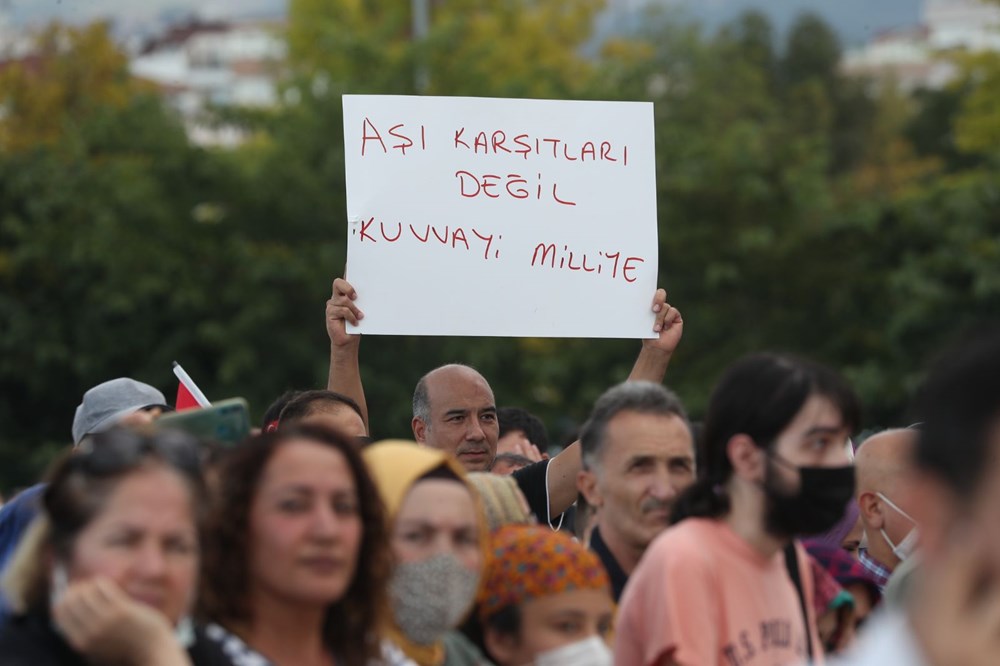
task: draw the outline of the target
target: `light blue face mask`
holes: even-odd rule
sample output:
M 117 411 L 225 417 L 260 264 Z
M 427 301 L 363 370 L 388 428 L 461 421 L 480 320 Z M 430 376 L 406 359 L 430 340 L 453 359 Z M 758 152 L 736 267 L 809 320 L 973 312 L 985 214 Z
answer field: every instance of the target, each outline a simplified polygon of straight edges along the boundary
M 918 545 L 919 539 L 919 528 L 915 520 L 900 508 L 881 492 L 877 492 L 876 495 L 897 512 L 912 523 L 913 527 L 907 534 L 899 544 L 894 544 L 883 528 L 880 532 L 886 542 L 890 547 L 898 559 L 904 561 L 914 553 Z

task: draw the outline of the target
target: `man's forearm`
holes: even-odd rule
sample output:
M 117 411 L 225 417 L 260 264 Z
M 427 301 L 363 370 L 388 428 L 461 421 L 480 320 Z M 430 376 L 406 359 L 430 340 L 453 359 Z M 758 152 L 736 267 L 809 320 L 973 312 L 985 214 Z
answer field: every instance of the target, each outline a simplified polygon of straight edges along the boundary
M 360 335 L 357 340 L 347 345 L 341 345 L 331 344 L 330 359 L 327 389 L 342 394 L 356 401 L 360 407 L 367 434 L 371 434 L 368 412 L 360 371 L 359 358 Z
M 555 517 L 566 511 L 577 500 L 577 477 L 582 468 L 581 447 L 579 440 L 577 440 L 549 461 L 548 472 L 549 504 L 550 516 Z
M 650 348 L 644 344 L 626 381 L 648 381 L 659 384 L 663 382 L 672 353 Z

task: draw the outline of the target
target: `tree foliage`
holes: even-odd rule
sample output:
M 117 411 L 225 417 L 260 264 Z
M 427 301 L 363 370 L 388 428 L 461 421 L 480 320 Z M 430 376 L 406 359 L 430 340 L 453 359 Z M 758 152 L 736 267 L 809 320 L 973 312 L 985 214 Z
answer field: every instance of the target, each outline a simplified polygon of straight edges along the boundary
M 411 3 L 388 0 L 291 0 L 289 38 L 292 64 L 299 72 L 320 73 L 339 86 L 355 92 L 410 93 L 417 91 L 429 94 L 558 97 L 573 95 L 586 80 L 590 65 L 578 53 L 589 37 L 593 20 L 603 3 L 599 0 L 427 0 L 429 26 L 424 40 L 414 40 L 414 20 Z
M 256 416 L 284 389 L 321 386 L 327 366 L 323 311 L 331 279 L 343 271 L 345 191 L 340 94 L 361 92 L 647 100 L 655 104 L 661 283 L 684 314 L 686 336 L 667 378 L 697 418 L 720 371 L 741 354 L 762 349 L 787 349 L 826 360 L 847 372 L 868 406 L 868 425 L 898 425 L 926 360 L 961 326 L 1000 311 L 1000 176 L 996 169 L 997 68 L 990 56 L 970 58 L 954 87 L 908 95 L 841 76 L 837 36 L 820 19 L 806 14 L 780 39 L 765 16 L 750 12 L 712 35 L 661 12 L 646 16 L 635 32 L 593 41 L 591 28 L 602 3 L 592 0 L 431 0 L 427 36 L 414 41 L 410 3 L 363 0 L 292 0 L 289 11 L 290 66 L 284 105 L 268 112 L 227 114 L 250 130 L 250 140 L 236 150 L 206 150 L 190 145 L 180 122 L 151 91 L 127 76 L 125 57 L 100 25 L 74 29 L 54 25 L 39 37 L 39 57 L 0 72 L 0 472 L 0 486 L 29 483 L 55 447 L 67 444 L 73 411 L 86 387 L 125 374 L 171 390 L 170 360 L 180 360 L 211 398 L 246 395 Z M 490 378 L 500 404 L 520 404 L 542 415 L 556 434 L 581 420 L 602 389 L 626 376 L 639 345 L 634 341 L 373 337 L 362 342 L 362 367 L 377 436 L 408 435 L 410 393 L 417 378 L 436 364 L 460 360 L 477 366 Z M 432 306 L 447 301 L 447 292 L 414 276 L 414 294 Z

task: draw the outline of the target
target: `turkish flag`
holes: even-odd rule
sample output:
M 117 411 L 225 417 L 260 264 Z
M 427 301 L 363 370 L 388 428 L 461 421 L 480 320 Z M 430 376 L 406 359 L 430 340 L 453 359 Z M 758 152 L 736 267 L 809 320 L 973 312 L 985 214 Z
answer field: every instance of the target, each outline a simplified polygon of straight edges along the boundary
M 176 411 L 181 411 L 194 408 L 206 407 L 211 405 L 206 396 L 175 360 L 173 363 L 173 371 L 179 382 L 175 405 Z
M 188 409 L 199 408 L 201 407 L 195 397 L 188 389 L 183 382 L 179 382 L 175 404 L 176 411 L 182 411 Z

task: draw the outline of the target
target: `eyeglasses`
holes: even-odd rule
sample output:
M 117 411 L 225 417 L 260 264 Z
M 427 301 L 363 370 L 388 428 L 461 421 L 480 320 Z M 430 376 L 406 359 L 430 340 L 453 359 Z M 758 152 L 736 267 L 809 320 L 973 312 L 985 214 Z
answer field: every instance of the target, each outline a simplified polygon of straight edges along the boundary
M 97 476 L 113 475 L 138 464 L 146 457 L 153 456 L 161 458 L 172 466 L 190 476 L 197 477 L 201 475 L 202 465 L 202 449 L 196 439 L 180 431 L 164 430 L 151 434 L 145 434 L 126 428 L 116 428 L 87 437 L 77 448 L 77 453 L 72 458 L 74 467 L 87 474 Z

